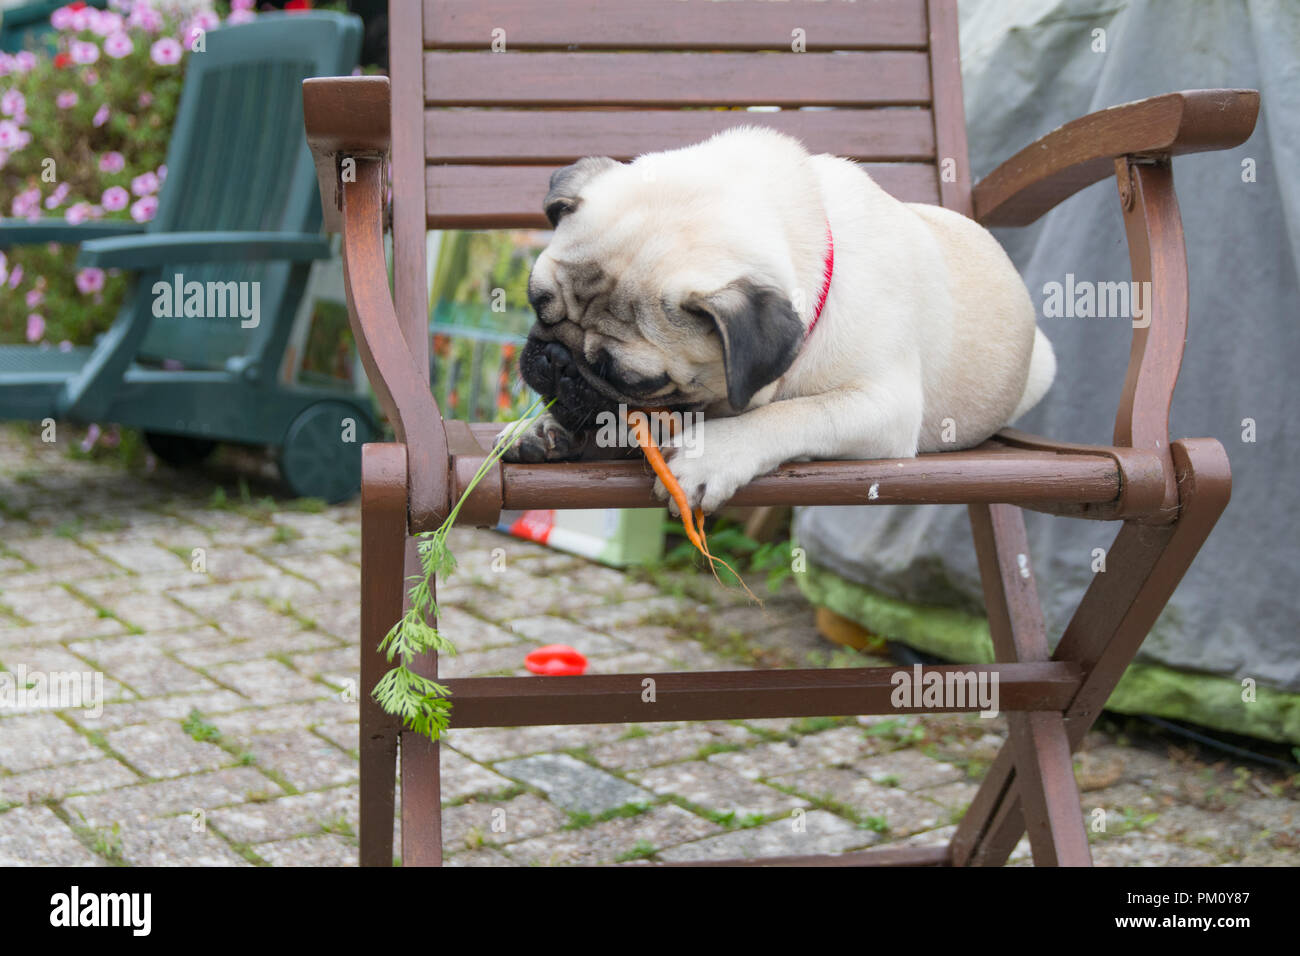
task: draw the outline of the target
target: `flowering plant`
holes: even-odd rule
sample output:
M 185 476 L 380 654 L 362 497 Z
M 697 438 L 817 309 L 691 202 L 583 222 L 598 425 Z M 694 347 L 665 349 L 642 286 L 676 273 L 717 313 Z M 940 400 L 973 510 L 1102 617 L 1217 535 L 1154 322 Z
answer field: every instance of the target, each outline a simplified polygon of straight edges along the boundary
M 50 49 L 0 55 L 0 216 L 16 219 L 62 218 L 74 224 L 92 220 L 148 221 L 154 217 L 166 178 L 165 154 L 182 86 L 185 58 L 203 34 L 223 21 L 207 3 L 170 4 L 156 0 L 110 0 L 104 11 L 73 1 L 52 13 Z M 114 270 L 76 269 L 77 246 L 52 243 L 12 247 L 0 252 L 0 343 L 27 342 L 63 346 L 89 343 L 113 321 L 126 289 L 126 278 Z M 225 23 L 253 20 L 253 0 L 232 0 Z

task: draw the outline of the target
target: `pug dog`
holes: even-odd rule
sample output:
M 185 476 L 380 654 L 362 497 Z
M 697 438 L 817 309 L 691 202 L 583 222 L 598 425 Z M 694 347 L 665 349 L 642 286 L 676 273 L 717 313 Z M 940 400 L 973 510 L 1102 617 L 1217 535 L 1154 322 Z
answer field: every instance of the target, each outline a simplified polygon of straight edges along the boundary
M 527 295 L 537 317 L 521 355 L 521 377 L 552 406 L 504 456 L 514 462 L 561 461 L 630 451 L 595 447 L 601 413 L 650 407 L 687 413 L 688 433 L 664 454 L 691 507 L 714 512 L 751 480 L 795 459 L 891 459 L 976 446 L 1032 407 L 1045 394 L 1056 372 L 1054 355 L 1023 281 L 996 239 L 976 222 L 943 207 L 897 201 L 853 161 L 808 151 L 790 136 L 763 128 L 742 126 L 688 147 L 640 156 L 630 163 L 592 156 L 553 173 L 543 207 L 555 234 L 532 268 Z

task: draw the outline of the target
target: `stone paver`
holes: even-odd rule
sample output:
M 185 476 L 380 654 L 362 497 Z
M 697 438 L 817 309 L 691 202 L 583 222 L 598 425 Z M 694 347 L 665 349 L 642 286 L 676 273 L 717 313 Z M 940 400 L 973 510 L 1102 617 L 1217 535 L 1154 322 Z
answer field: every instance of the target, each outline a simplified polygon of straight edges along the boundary
M 648 732 L 641 727 L 642 734 L 589 748 L 589 753 L 602 766 L 625 771 L 635 770 L 694 759 L 711 748 L 738 747 L 758 739 L 745 728 L 726 723 L 714 722 L 695 725 L 665 732 Z
M 359 813 L 358 794 L 354 787 L 339 787 L 332 789 L 282 797 L 258 803 L 243 803 L 213 810 L 207 816 L 207 823 L 236 843 L 254 844 L 286 840 L 293 837 L 313 835 L 328 829 L 355 832 Z
M 496 765 L 502 773 L 545 792 L 556 805 L 571 812 L 597 814 L 632 803 L 651 802 L 652 796 L 643 789 L 628 783 L 606 772 L 593 767 L 567 754 L 539 754 L 534 756 L 500 763 Z
M 117 836 L 120 840 L 120 852 L 123 861 L 140 866 L 248 866 L 249 862 L 237 854 L 213 831 L 198 825 L 201 819 L 189 814 L 175 816 L 122 825 Z
M 882 786 L 851 771 L 833 768 L 820 768 L 774 778 L 772 782 L 787 787 L 816 801 L 831 803 L 852 813 L 857 819 L 883 827 L 893 836 L 905 836 L 948 823 L 947 814 L 937 805 L 898 788 Z
M 639 847 L 646 853 L 674 846 L 719 830 L 718 826 L 674 805 L 657 807 L 637 816 L 610 820 L 580 829 L 561 831 L 510 845 L 504 850 L 512 862 L 525 865 L 594 864 L 625 862 L 636 857 Z
M 671 862 L 778 856 L 798 856 L 839 852 L 866 847 L 878 842 L 879 836 L 827 811 L 815 810 L 804 813 L 793 813 L 786 819 L 775 820 L 762 826 L 728 832 L 669 849 L 658 854 L 660 859 Z
M 154 783 L 149 783 L 110 790 L 90 795 L 77 796 L 64 801 L 62 805 L 71 817 L 93 826 L 110 824 L 115 821 L 141 821 L 173 814 L 246 802 L 254 803 L 285 794 L 284 790 L 261 773 L 250 767 L 237 767 Z
M 547 800 L 532 794 L 524 794 L 509 800 L 489 800 L 473 801 L 443 809 L 443 839 L 446 852 L 453 853 L 464 850 L 473 850 L 485 844 L 503 845 L 558 830 L 569 824 L 570 816 Z
M 360 510 L 355 502 L 316 511 L 285 499 L 261 459 L 223 450 L 208 470 L 132 474 L 113 461 L 79 461 L 9 425 L 0 430 L 0 669 L 84 673 L 103 680 L 102 710 L 0 707 L 0 865 L 343 866 L 357 863 L 358 750 Z M 845 852 L 869 846 L 943 846 L 1007 736 L 1007 721 L 962 715 L 890 716 L 459 729 L 454 724 L 441 749 L 445 862 L 451 866 L 626 864 Z M 492 532 L 457 527 L 450 538 L 461 567 L 438 591 L 440 626 L 461 653 L 442 658 L 441 675 L 524 674 L 523 657 L 540 643 L 568 643 L 589 657 L 591 674 L 823 665 L 833 653 L 815 634 L 809 607 L 789 585 L 760 611 L 701 577 L 661 590 L 643 573 L 625 573 Z M 1098 865 L 1300 865 L 1300 777 L 1214 756 L 1197 758 L 1163 740 L 1124 743 L 1113 727 L 1090 732 L 1074 761 L 1086 821 L 1102 810 L 1106 830 L 1087 834 Z M 1032 863 L 1024 838 L 1011 854 L 1012 866 Z M 215 477 L 226 482 L 224 507 L 213 497 Z M 255 506 L 243 504 L 238 479 L 248 482 Z M 691 573 L 660 571 L 653 580 L 682 580 Z
M 790 812 L 794 808 L 808 807 L 807 801 L 748 780 L 724 768 L 705 761 L 696 761 L 632 772 L 627 776 L 663 796 L 678 796 L 706 810 L 722 814 L 733 814 L 736 819 Z
M 136 724 L 104 734 L 108 744 L 115 754 L 120 754 L 130 765 L 149 777 L 156 778 L 174 777 L 227 766 L 235 762 L 235 758 L 214 744 L 197 740 L 183 730 L 178 722 L 161 721 L 144 724 Z
M 42 712 L 7 717 L 0 721 L 0 768 L 16 773 L 21 771 L 67 763 L 102 756 L 102 752 L 90 741 L 50 712 Z
M 256 848 L 256 854 L 272 866 L 303 866 L 310 867 L 355 865 L 357 850 L 355 842 L 339 835 L 327 833 L 261 845 Z
M 102 865 L 104 861 L 82 845 L 71 829 L 47 806 L 31 806 L 12 809 L 0 814 L 0 866 L 85 866 Z

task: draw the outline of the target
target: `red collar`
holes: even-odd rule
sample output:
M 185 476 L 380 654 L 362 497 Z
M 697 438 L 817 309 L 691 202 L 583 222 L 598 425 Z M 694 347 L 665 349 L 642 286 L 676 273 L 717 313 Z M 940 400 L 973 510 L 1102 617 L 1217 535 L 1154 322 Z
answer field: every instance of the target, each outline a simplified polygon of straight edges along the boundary
M 829 223 L 827 221 L 826 232 L 828 246 L 824 262 L 824 278 L 813 317 L 805 333 L 805 341 L 810 337 L 823 311 L 828 296 L 833 274 L 834 262 L 834 250 L 833 237 Z

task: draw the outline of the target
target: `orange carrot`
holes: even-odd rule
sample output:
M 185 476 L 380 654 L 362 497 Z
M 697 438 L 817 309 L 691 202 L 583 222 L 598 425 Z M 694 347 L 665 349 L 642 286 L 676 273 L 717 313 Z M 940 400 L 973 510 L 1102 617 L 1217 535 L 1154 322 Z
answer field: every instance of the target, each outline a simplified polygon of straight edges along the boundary
M 708 547 L 704 529 L 704 514 L 701 508 L 692 513 L 684 491 L 668 467 L 660 448 L 653 442 L 648 425 L 650 415 L 658 413 L 659 409 L 649 409 L 638 415 L 629 412 L 625 417 L 631 433 L 655 473 L 678 507 L 687 538 L 709 562 L 711 571 L 718 578 L 716 565 L 720 564 L 732 574 L 752 600 L 761 606 L 762 602 L 745 583 L 742 577 L 724 560 L 711 554 Z

